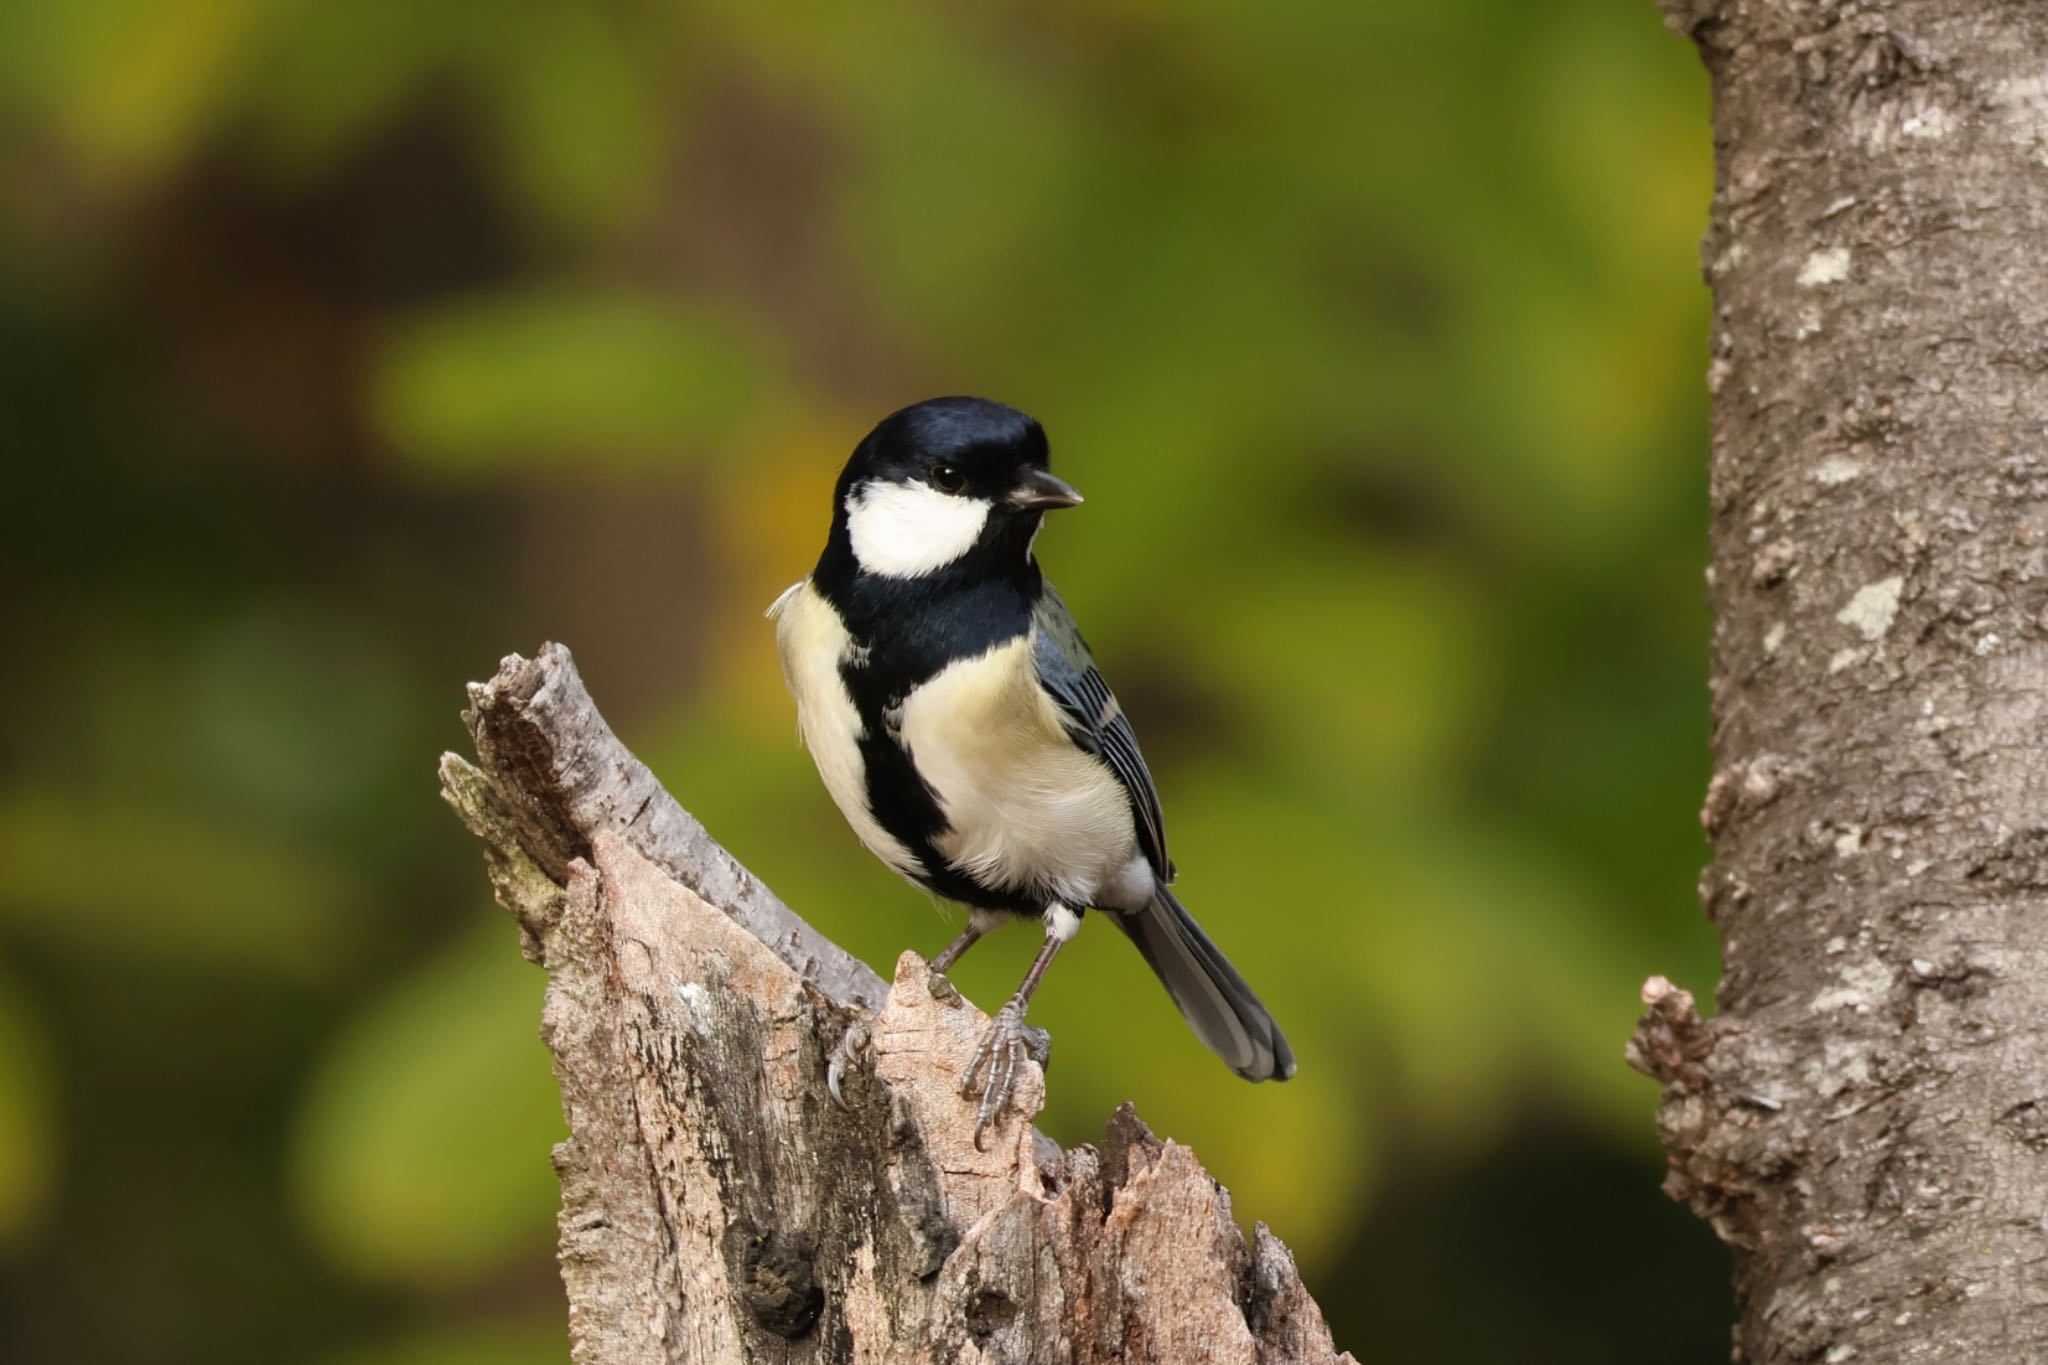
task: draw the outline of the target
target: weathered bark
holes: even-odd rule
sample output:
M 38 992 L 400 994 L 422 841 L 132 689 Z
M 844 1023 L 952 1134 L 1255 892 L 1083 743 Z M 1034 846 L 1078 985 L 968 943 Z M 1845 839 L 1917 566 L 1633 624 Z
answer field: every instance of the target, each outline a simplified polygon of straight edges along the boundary
M 1711 346 L 1715 769 L 1702 817 L 1717 846 L 1701 892 L 1725 949 L 1717 1019 L 1702 1025 L 1685 995 L 1654 981 L 1631 1058 L 1666 1083 L 1660 1126 L 1672 1162 L 1668 1186 L 1735 1248 L 1738 1360 L 2032 1362 L 2048 1359 L 2048 771 L 2048 126 L 2048 5 L 2001 0 L 1665 0 L 1670 24 L 1695 39 L 1713 78 L 1717 184 L 1702 260 L 1715 300 Z
M 492 683 L 473 686 L 467 719 L 482 766 L 444 756 L 443 793 L 483 841 L 496 894 L 519 921 L 527 953 L 550 973 L 543 1017 L 571 1135 L 554 1153 L 563 1186 L 560 1256 L 578 1365 L 679 1361 L 1064 1363 L 1341 1362 L 1285 1248 L 1260 1225 L 1248 1249 L 1221 1190 L 1185 1147 L 1155 1138 L 1126 1106 L 1110 1122 L 1104 1144 L 1063 1152 L 1030 1127 L 1044 1092 L 1039 1068 L 1028 1065 L 1012 1110 L 975 1150 L 973 1107 L 957 1095 L 960 1076 L 986 1017 L 958 996 L 932 994 L 924 960 L 905 953 L 891 986 L 805 924 L 714 842 L 609 732 L 559 645 L 531 660 L 509 657 Z M 846 1109 L 829 1099 L 823 1076 L 828 1053 L 854 1023 L 875 1010 L 871 1070 L 851 1077 Z

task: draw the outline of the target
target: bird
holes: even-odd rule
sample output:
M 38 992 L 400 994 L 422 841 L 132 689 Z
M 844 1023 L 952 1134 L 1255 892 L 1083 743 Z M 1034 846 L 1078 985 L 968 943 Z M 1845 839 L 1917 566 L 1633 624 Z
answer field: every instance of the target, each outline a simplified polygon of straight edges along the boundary
M 1132 940 L 1200 1041 L 1247 1081 L 1293 1077 L 1296 1058 L 1270 1012 L 1174 895 L 1160 798 L 1131 726 L 1034 551 L 1046 513 L 1080 505 L 1082 494 L 1050 471 L 1049 444 L 1040 423 L 1015 408 L 986 399 L 953 395 L 919 402 L 886 416 L 856 446 L 834 485 L 830 533 L 814 568 L 769 607 L 785 680 L 796 704 L 799 732 L 827 791 L 864 847 L 908 882 L 967 908 L 966 927 L 929 964 L 940 980 L 985 933 L 1016 918 L 1040 921 L 1044 942 L 1020 986 L 989 1022 L 961 1082 L 963 1097 L 979 1100 L 974 1143 L 1002 1110 L 1024 1056 L 1048 1047 L 1024 1015 L 1051 962 L 1091 910 L 1107 916 Z

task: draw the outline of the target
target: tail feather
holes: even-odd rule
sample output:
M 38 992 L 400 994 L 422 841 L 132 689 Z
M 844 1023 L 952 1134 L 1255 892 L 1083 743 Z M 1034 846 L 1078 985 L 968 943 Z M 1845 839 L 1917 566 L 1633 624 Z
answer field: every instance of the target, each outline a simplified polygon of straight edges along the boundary
M 1293 1053 L 1274 1020 L 1238 972 L 1163 884 L 1143 911 L 1112 916 L 1136 944 L 1200 1040 L 1223 1059 L 1238 1075 L 1253 1081 L 1291 1078 L 1297 1070 Z

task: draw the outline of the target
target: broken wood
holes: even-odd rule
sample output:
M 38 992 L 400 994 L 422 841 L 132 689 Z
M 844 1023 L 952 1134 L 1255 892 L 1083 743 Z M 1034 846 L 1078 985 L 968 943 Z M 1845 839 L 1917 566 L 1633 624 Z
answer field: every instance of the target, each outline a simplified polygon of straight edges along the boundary
M 562 646 L 545 645 L 536 659 L 508 657 L 492 682 L 472 686 L 466 718 L 479 758 L 442 757 L 443 795 L 482 841 L 496 896 L 517 918 L 526 954 L 550 974 L 542 1020 L 571 1134 L 553 1153 L 563 1188 L 559 1250 L 578 1365 L 679 1361 L 1072 1363 L 1343 1362 L 1285 1247 L 1260 1224 L 1247 1246 L 1224 1191 L 1184 1146 L 1154 1136 L 1127 1105 L 1113 1115 L 1101 1144 L 1062 1151 L 1030 1126 L 1045 1094 L 1042 1072 L 1028 1063 L 1011 1104 L 978 1152 L 960 1078 L 987 1018 L 963 997 L 931 990 L 926 962 L 906 952 L 889 984 L 798 917 L 713 840 L 609 731 Z M 872 1018 L 871 1066 L 850 1077 L 843 1109 L 826 1094 L 825 1061 L 849 1029 Z

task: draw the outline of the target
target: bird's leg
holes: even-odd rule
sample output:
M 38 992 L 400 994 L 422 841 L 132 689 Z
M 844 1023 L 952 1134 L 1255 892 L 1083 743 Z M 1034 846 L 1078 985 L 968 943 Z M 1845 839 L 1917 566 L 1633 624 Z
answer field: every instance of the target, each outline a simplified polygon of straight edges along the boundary
M 975 909 L 970 912 L 968 924 L 958 936 L 929 963 L 928 988 L 931 999 L 956 1003 L 961 997 L 945 973 L 962 955 L 1002 919 L 1000 913 Z M 841 1093 L 842 1080 L 859 1064 L 872 1045 L 871 1017 L 863 1016 L 852 1024 L 829 1055 L 827 1069 L 828 1091 L 841 1108 L 848 1107 Z
M 988 1073 L 979 1088 L 980 1100 L 973 1142 L 980 1151 L 984 1132 L 1007 1100 L 1019 1066 L 1028 1050 L 1043 1066 L 1049 1060 L 1050 1036 L 1024 1025 L 1026 1007 L 1058 951 L 1079 927 L 1079 915 L 1056 903 L 1045 914 L 1046 940 L 1016 993 L 999 1009 L 982 1038 L 962 1080 L 961 1094 L 972 1099 L 985 1066 Z
M 933 999 L 957 1003 L 960 994 L 947 975 L 952 966 L 982 937 L 994 927 L 1001 916 L 993 912 L 976 909 L 970 911 L 967 925 L 951 943 L 930 961 L 929 992 Z
M 932 972 L 942 974 L 947 972 L 986 931 L 982 925 L 972 922 L 944 949 L 929 961 Z

